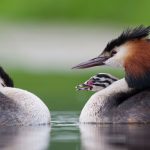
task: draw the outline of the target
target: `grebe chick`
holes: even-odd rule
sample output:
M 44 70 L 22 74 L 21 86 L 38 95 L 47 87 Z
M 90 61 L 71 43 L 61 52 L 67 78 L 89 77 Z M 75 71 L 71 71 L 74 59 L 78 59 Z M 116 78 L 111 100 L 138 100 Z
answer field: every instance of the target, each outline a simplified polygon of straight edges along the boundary
M 116 81 L 104 89 L 97 92 L 92 95 L 85 105 L 81 112 L 80 117 L 80 122 L 85 123 L 150 123 L 150 80 L 150 40 L 148 37 L 150 33 L 150 26 L 146 27 L 140 26 L 133 29 L 128 29 L 122 33 L 119 37 L 109 42 L 99 56 L 86 62 L 84 62 L 74 67 L 78 69 L 87 68 L 96 66 L 107 65 L 114 67 L 119 67 L 125 70 L 125 78 Z
M 0 126 L 21 126 L 36 125 L 49 124 L 51 119 L 50 114 L 50 113 L 47 107 L 42 101 L 42 100 L 33 94 L 25 90 L 17 88 L 15 88 L 12 80 L 8 75 L 3 69 L 4 68 L 0 67 Z
M 104 73 L 100 73 L 96 74 L 95 76 L 93 76 L 82 84 L 81 84 L 77 86 L 76 87 L 77 90 L 86 91 L 92 91 L 96 92 L 101 90 L 107 87 L 113 83 L 114 82 L 118 80 L 119 79 L 115 77 L 110 74 Z

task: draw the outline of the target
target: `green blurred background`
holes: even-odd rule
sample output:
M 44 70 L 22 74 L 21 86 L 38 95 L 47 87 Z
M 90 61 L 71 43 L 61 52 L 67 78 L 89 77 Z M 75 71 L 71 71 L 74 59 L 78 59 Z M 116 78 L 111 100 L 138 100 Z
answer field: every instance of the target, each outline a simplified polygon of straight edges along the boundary
M 127 1 L 119 0 L 106 1 L 98 0 L 20 0 L 0 0 L 0 54 L 1 64 L 14 80 L 16 87 L 26 89 L 36 94 L 49 106 L 50 110 L 81 110 L 81 109 L 86 101 L 92 93 L 90 92 L 79 92 L 75 91 L 75 86 L 78 84 L 83 82 L 93 75 L 99 72 L 108 72 L 120 78 L 124 75 L 121 70 L 116 70 L 109 68 L 101 67 L 103 68 L 98 67 L 94 69 L 82 70 L 71 70 L 70 68 L 80 62 L 93 57 L 97 56 L 104 47 L 108 41 L 117 36 L 125 27 L 141 25 L 149 25 L 150 20 L 149 13 L 150 0 L 125 0 Z
M 129 24 L 148 24 L 149 22 L 149 6 L 150 2 L 147 0 L 131 0 L 133 1 L 127 0 L 126 1 L 120 0 L 110 0 L 112 1 L 106 0 L 105 1 L 99 0 L 20 0 L 12 0 L 14 1 L 8 0 L 1 0 L 0 5 L 0 15 L 2 19 L 8 19 L 12 21 L 39 21 L 37 22 L 46 21 L 60 21 L 64 22 L 66 21 L 70 22 L 71 21 L 76 22 L 76 21 L 80 22 L 97 23 L 106 23 L 110 22 L 122 24 L 122 23 Z

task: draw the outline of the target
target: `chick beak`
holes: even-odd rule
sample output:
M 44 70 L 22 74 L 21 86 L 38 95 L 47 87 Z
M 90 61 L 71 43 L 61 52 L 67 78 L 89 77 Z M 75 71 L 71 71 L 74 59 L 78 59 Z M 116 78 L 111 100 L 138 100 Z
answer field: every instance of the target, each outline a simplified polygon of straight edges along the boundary
M 97 57 L 92 59 L 88 61 L 81 63 L 76 66 L 75 66 L 71 69 L 79 69 L 90 68 L 91 67 L 104 65 L 104 62 L 108 59 L 110 58 L 107 56 L 99 56 Z

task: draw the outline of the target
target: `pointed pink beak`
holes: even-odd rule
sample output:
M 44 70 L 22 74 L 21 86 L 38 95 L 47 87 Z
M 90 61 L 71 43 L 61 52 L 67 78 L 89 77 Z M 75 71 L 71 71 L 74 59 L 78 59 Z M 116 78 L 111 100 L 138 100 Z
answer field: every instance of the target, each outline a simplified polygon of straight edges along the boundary
M 75 66 L 71 69 L 79 69 L 90 68 L 91 67 L 104 65 L 104 63 L 108 58 L 109 60 L 109 57 L 103 56 L 99 56 L 97 57 L 92 59 L 88 61 L 81 63 L 76 66 Z

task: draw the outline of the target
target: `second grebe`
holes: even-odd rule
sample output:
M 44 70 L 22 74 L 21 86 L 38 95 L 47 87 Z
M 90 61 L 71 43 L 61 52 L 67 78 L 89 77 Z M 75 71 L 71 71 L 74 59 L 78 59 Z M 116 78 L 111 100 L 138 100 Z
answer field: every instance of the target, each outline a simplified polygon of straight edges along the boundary
M 38 97 L 31 93 L 25 90 L 20 89 L 12 87 L 14 86 L 12 79 L 8 76 L 8 74 L 2 69 L 4 68 L 0 67 L 0 126 L 18 126 L 22 125 L 25 126 L 32 125 L 36 125 L 49 124 L 51 119 L 50 114 L 50 113 L 47 107 Z

